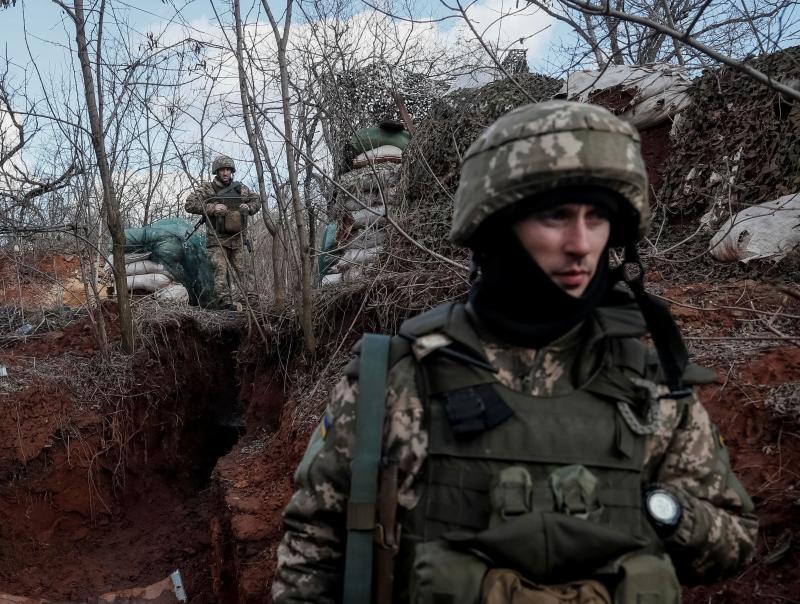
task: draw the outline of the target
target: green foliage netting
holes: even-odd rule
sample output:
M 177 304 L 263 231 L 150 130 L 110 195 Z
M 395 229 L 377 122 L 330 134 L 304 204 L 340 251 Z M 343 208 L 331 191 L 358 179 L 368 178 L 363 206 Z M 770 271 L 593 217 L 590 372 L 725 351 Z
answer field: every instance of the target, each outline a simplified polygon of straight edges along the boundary
M 195 227 L 189 220 L 180 218 L 165 218 L 144 227 L 125 229 L 126 240 L 125 253 L 151 252 L 150 260 L 161 264 L 188 290 L 190 304 L 204 306 L 211 304 L 214 296 L 212 268 L 208 260 L 205 235 L 196 232 L 184 243 L 186 236 Z

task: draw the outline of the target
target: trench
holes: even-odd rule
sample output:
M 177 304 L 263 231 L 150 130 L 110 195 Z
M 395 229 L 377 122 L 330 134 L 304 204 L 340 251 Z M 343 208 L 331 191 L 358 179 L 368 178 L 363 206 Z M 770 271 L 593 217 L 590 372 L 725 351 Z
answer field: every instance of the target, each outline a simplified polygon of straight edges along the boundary
M 103 449 L 97 444 L 108 432 L 109 416 L 91 409 L 71 409 L 68 402 L 58 402 L 58 392 L 47 390 L 40 384 L 30 384 L 30 399 L 43 401 L 41 415 L 66 406 L 73 426 L 78 426 L 83 439 L 66 439 L 62 425 L 37 457 L 12 467 L 0 459 L 0 594 L 65 602 L 91 602 L 104 593 L 154 584 L 179 569 L 190 603 L 237 602 L 235 587 L 221 583 L 212 527 L 219 525 L 220 503 L 215 470 L 220 459 L 229 454 L 245 433 L 246 402 L 241 399 L 241 374 L 235 358 L 241 335 L 235 331 L 224 332 L 216 341 L 191 330 L 173 339 L 169 364 L 164 359 L 148 359 L 151 387 L 167 389 L 157 407 L 138 406 L 131 413 L 137 428 L 126 447 L 123 460 L 117 450 L 94 456 L 86 453 Z

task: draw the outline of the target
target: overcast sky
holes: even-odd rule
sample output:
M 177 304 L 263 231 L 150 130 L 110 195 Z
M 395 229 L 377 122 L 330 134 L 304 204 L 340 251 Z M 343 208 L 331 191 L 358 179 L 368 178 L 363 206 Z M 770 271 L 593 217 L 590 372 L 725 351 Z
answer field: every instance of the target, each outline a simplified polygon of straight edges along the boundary
M 0 21 L 5 41 L 3 51 L 9 62 L 9 82 L 19 87 L 26 83 L 28 98 L 34 100 L 41 97 L 39 76 L 54 89 L 59 90 L 58 82 L 65 78 L 74 80 L 72 88 L 80 79 L 74 59 L 68 49 L 75 44 L 73 24 L 60 8 L 48 0 L 21 0 L 16 6 L 0 12 Z M 129 21 L 133 32 L 129 45 L 136 48 L 147 32 L 153 32 L 161 41 L 182 39 L 190 36 L 201 39 L 215 38 L 224 45 L 214 8 L 224 23 L 230 23 L 230 3 L 218 0 L 213 6 L 208 0 L 189 2 L 152 0 L 132 2 L 110 0 L 107 4 L 106 35 L 113 35 L 114 18 Z M 546 69 L 550 42 L 557 36 L 558 31 L 549 18 L 523 2 L 518 6 L 516 0 L 481 0 L 469 6 L 468 13 L 476 28 L 489 40 L 500 45 L 527 48 L 531 69 L 542 71 Z M 414 34 L 444 46 L 455 45 L 462 40 L 475 38 L 459 17 L 433 22 L 415 29 Z M 245 133 L 221 123 L 210 138 L 218 143 L 215 151 L 235 152 Z M 453 13 L 437 0 L 424 0 L 413 7 L 415 17 L 435 20 Z M 245 22 L 266 24 L 267 20 L 259 1 L 243 0 L 242 11 Z M 301 38 L 307 29 L 302 12 L 295 10 L 293 32 Z M 366 4 L 355 0 L 350 11 L 368 17 L 374 11 Z M 236 77 L 230 77 L 228 84 L 232 96 L 238 96 Z M 285 4 L 275 2 L 274 11 L 280 15 Z M 27 153 L 28 162 L 42 161 Z M 196 134 L 190 130 L 182 134 L 190 139 Z M 500 15 L 514 13 L 496 24 Z M 399 27 L 409 27 L 400 20 Z M 249 155 L 241 148 L 241 156 Z
M 0 23 L 5 44 L 4 53 L 18 68 L 23 69 L 30 64 L 28 47 L 41 68 L 60 69 L 68 59 L 64 54 L 64 45 L 73 39 L 72 25 L 58 6 L 46 0 L 26 1 L 17 1 L 17 6 L 0 12 Z M 502 14 L 517 13 L 490 28 L 486 35 L 488 39 L 505 45 L 523 37 L 524 42 L 513 46 L 528 48 L 529 63 L 533 69 L 546 70 L 549 53 L 548 44 L 555 38 L 567 33 L 562 24 L 557 24 L 549 17 L 514 0 L 480 0 L 469 6 L 468 14 L 481 32 Z M 159 0 L 132 2 L 112 1 L 108 2 L 108 7 L 129 18 L 134 29 L 140 32 L 159 31 L 178 25 L 203 32 L 218 26 L 210 1 L 201 0 L 163 3 Z M 451 13 L 437 0 L 429 0 L 416 5 L 415 14 L 421 18 L 437 18 Z M 437 23 L 436 28 L 443 37 L 472 35 L 464 28 L 461 19 L 454 18 Z M 243 13 L 250 15 L 248 21 L 253 22 L 259 15 L 264 22 L 263 11 L 257 2 L 243 0 Z M 225 20 L 230 3 L 217 1 L 215 7 Z M 357 0 L 353 4 L 355 12 L 373 10 Z M 295 11 L 295 24 L 302 24 L 303 18 L 299 11 Z M 274 3 L 276 12 L 280 11 L 281 3 Z M 529 38 L 534 32 L 542 32 Z

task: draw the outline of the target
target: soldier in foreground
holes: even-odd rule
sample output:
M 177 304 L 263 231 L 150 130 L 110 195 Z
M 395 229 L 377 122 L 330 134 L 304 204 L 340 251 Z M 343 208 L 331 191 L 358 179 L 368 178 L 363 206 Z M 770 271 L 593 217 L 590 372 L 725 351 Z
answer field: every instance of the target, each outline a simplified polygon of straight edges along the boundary
M 489 603 L 680 603 L 680 583 L 712 582 L 736 572 L 753 554 L 757 528 L 753 503 L 732 471 L 725 447 L 691 386 L 713 380 L 707 371 L 687 363 L 687 352 L 669 312 L 643 290 L 636 242 L 648 225 L 647 180 L 636 129 L 599 107 L 561 101 L 524 106 L 505 115 L 484 132 L 465 154 L 450 238 L 471 249 L 480 271 L 466 302 L 449 303 L 404 322 L 382 361 L 385 340 L 371 334 L 361 340 L 359 358 L 347 367 L 296 474 L 297 489 L 286 510 L 273 593 L 276 603 L 301 602 Z M 622 267 L 609 267 L 609 247 L 625 249 Z M 648 330 L 657 346 L 650 350 L 639 338 Z
M 243 248 L 247 245 L 246 234 L 248 217 L 258 212 L 261 207 L 259 197 L 246 186 L 232 179 L 236 169 L 233 159 L 226 156 L 220 156 L 213 160 L 211 172 L 214 176 L 212 181 L 203 183 L 189 195 L 185 203 L 186 212 L 204 216 L 207 232 L 207 244 L 209 259 L 214 272 L 215 307 L 225 309 L 242 310 L 245 299 L 250 291 L 250 275 L 244 268 Z

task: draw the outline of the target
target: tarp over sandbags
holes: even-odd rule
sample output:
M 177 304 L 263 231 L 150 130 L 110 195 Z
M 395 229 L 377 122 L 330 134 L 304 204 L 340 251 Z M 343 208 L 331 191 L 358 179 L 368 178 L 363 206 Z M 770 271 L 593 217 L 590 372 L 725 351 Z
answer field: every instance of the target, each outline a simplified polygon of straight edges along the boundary
M 727 220 L 712 238 L 709 245 L 709 251 L 714 258 L 722 262 L 733 262 L 740 261 L 744 263 L 758 259 L 767 259 L 778 261 L 800 245 L 800 193 L 795 193 L 742 210 Z
M 602 70 L 578 71 L 570 74 L 555 97 L 598 104 L 608 108 L 640 129 L 646 129 L 673 117 L 691 102 L 688 90 L 691 84 L 691 80 L 686 69 L 679 66 L 663 64 L 653 64 L 641 66 L 610 65 Z
M 126 261 L 136 257 L 137 265 L 145 259 L 152 263 L 163 267 L 163 272 L 171 276 L 187 290 L 190 305 L 210 306 L 214 298 L 212 268 L 208 260 L 205 234 L 197 232 L 185 239 L 195 226 L 188 220 L 180 218 L 166 218 L 155 222 L 148 226 L 125 229 L 126 243 L 125 247 Z M 148 252 L 150 256 L 137 256 Z
M 389 122 L 384 122 L 378 126 L 360 129 L 353 134 L 350 140 L 350 145 L 359 153 L 363 153 L 382 146 L 390 145 L 399 148 L 401 152 L 405 149 L 411 139 L 411 135 L 405 130 L 401 124 L 393 124 Z

